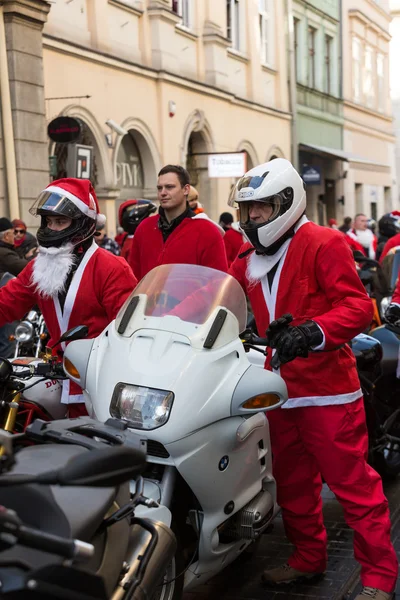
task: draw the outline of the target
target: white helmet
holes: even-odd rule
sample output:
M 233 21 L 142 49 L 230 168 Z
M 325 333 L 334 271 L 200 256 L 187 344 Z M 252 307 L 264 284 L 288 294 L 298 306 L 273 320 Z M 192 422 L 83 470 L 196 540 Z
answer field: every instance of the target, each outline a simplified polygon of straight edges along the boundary
M 306 204 L 305 184 L 293 166 L 287 159 L 278 158 L 254 168 L 247 172 L 236 184 L 232 190 L 228 205 L 239 208 L 240 218 L 240 226 L 247 238 L 254 247 L 261 252 L 265 251 L 281 239 L 297 222 L 305 212 Z M 272 213 L 264 220 L 260 220 L 261 216 L 255 220 L 251 220 L 249 215 L 251 207 L 255 201 L 269 205 Z

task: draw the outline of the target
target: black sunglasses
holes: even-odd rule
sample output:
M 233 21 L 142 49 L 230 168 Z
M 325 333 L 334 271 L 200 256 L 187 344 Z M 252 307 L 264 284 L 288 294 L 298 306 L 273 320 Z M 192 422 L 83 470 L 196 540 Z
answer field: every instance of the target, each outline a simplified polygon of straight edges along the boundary
M 16 234 L 21 233 L 26 233 L 26 230 L 22 229 L 14 229 L 14 233 Z

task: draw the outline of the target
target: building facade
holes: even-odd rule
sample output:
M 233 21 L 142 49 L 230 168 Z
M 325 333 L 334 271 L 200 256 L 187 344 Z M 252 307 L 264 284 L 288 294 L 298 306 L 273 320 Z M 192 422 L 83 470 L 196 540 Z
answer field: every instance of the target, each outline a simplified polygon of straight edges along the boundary
M 299 154 L 299 170 L 307 183 L 308 217 L 321 225 L 326 223 L 327 219 L 336 216 L 338 199 L 343 195 L 341 183 L 341 161 L 337 154 L 343 149 L 343 108 L 341 78 L 341 49 L 340 4 L 339 0 L 294 0 L 293 7 L 295 66 L 297 101 L 296 112 L 297 138 Z
M 343 0 L 343 66 L 344 118 L 345 184 L 344 193 L 345 201 L 342 213 L 350 216 L 362 212 L 375 219 L 398 206 L 398 186 L 395 171 L 395 142 L 392 109 L 390 97 L 389 76 L 390 21 L 389 0 Z
M 120 203 L 130 197 L 155 198 L 157 173 L 164 164 L 177 163 L 187 166 L 207 213 L 215 219 L 225 208 L 233 180 L 229 178 L 209 179 L 207 165 L 209 153 L 246 152 L 248 168 L 276 156 L 290 157 L 290 120 L 286 47 L 282 40 L 287 27 L 284 3 L 267 0 L 233 0 L 225 2 L 186 0 L 77 0 L 67 3 L 63 0 L 52 2 L 42 36 L 44 91 L 44 106 L 47 123 L 59 115 L 76 117 L 83 126 L 77 150 L 83 153 L 85 167 L 89 170 L 103 209 L 107 214 L 109 233 L 115 233 L 117 209 Z M 52 178 L 73 174 L 79 155 L 72 144 L 55 143 L 46 139 Z M 22 215 L 33 226 L 32 218 L 27 212 L 28 204 L 22 196 L 20 205 Z M 33 198 L 43 186 L 41 181 L 33 180 L 28 194 Z M 44 122 L 40 132 L 41 140 L 47 135 Z
M 395 159 L 396 181 L 399 182 L 400 172 L 400 80 L 398 76 L 398 61 L 400 54 L 400 0 L 390 0 L 390 10 L 392 19 L 390 27 L 391 40 L 390 45 L 390 81 L 392 108 L 394 120 L 394 127 L 396 139 Z M 396 207 L 400 209 L 400 199 L 398 194 L 396 199 Z

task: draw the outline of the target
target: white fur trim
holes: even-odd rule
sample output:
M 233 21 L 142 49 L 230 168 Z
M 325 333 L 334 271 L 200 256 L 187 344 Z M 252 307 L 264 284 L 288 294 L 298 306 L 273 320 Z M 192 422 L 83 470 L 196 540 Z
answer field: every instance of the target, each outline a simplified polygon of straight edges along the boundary
M 101 226 L 105 225 L 106 221 L 106 217 L 104 214 L 98 213 L 96 219 L 96 224 L 97 226 Z
M 53 192 L 64 196 L 71 200 L 76 207 L 84 214 L 92 219 L 96 219 L 97 214 L 95 210 L 91 209 L 88 205 L 76 196 L 68 191 L 60 187 L 56 186 L 48 186 L 43 192 Z
M 196 214 L 192 219 L 202 219 L 207 220 L 217 227 L 220 232 L 222 237 L 224 237 L 225 233 L 224 229 L 218 224 L 211 219 L 210 218 L 206 213 L 198 213 L 200 214 Z
M 39 295 L 45 298 L 55 297 L 64 289 L 65 283 L 69 272 L 76 259 L 72 252 L 74 247 L 70 242 L 59 248 L 52 247 L 46 248 L 39 246 L 38 255 L 34 260 L 31 281 Z
M 318 406 L 335 405 L 351 403 L 362 397 L 362 390 L 358 389 L 356 392 L 342 394 L 331 396 L 300 397 L 298 398 L 289 398 L 282 408 L 286 409 L 309 406 Z

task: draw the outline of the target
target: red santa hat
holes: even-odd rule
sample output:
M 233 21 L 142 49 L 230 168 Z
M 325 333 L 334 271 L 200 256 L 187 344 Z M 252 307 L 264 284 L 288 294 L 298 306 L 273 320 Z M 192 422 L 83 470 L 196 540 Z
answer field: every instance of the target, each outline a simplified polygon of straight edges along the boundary
M 90 181 L 86 179 L 70 178 L 64 178 L 54 181 L 46 187 L 45 191 L 62 195 L 68 198 L 83 214 L 96 221 L 97 226 L 105 225 L 106 219 L 105 215 L 101 214 L 97 197 L 94 189 Z

